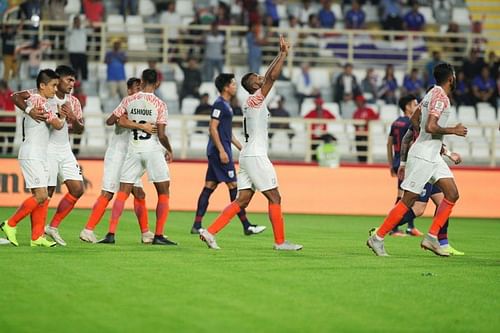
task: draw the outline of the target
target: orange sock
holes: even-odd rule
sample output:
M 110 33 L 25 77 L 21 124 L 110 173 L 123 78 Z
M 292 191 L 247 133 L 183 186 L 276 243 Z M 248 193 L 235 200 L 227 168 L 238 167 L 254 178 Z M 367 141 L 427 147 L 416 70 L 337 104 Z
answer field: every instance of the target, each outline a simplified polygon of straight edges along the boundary
M 429 230 L 429 234 L 437 237 L 439 231 L 444 225 L 448 219 L 455 204 L 447 199 L 443 199 L 439 206 L 433 219 L 432 225 L 431 226 Z
M 217 233 L 227 225 L 230 221 L 241 209 L 239 205 L 234 201 L 229 205 L 227 206 L 212 224 L 207 228 L 208 232 L 209 232 L 214 235 Z
M 146 207 L 146 203 L 145 199 L 142 199 L 134 198 L 134 210 L 138 220 L 141 231 L 143 233 L 149 230 L 148 219 L 148 212 Z
M 94 230 L 96 226 L 100 221 L 104 213 L 109 202 L 107 198 L 102 195 L 100 195 L 94 205 L 90 216 L 85 228 L 89 230 Z
M 165 194 L 160 194 L 158 197 L 158 201 L 156 209 L 156 222 L 155 235 L 159 236 L 163 235 L 164 231 L 164 227 L 168 218 L 169 212 L 169 196 Z
M 272 225 L 275 243 L 276 244 L 281 244 L 285 241 L 284 230 L 284 223 L 280 204 L 269 204 L 268 209 L 269 218 L 270 218 Z
M 50 226 L 54 228 L 58 228 L 58 227 L 62 221 L 70 212 L 74 207 L 78 199 L 79 198 L 75 197 L 69 193 L 67 193 L 61 200 L 58 205 L 56 212 L 50 224 Z
M 43 236 L 44 232 L 45 223 L 47 216 L 49 200 L 47 200 L 43 203 L 38 205 L 31 213 L 31 221 L 32 237 L 31 235 L 32 240 L 36 240 L 40 237 Z
M 124 192 L 118 192 L 112 208 L 111 218 L 110 223 L 109 230 L 108 232 L 114 234 L 116 230 L 119 220 L 120 216 L 121 216 L 124 209 L 125 202 L 129 196 L 130 195 Z
M 384 238 L 386 234 L 390 231 L 400 222 L 404 215 L 408 211 L 408 207 L 400 200 L 393 208 L 385 219 L 382 225 L 378 228 L 377 234 L 379 237 Z
M 9 218 L 7 223 L 11 227 L 15 227 L 20 220 L 21 220 L 33 211 L 38 205 L 38 203 L 34 196 L 31 196 L 25 200 L 14 214 L 13 216 Z

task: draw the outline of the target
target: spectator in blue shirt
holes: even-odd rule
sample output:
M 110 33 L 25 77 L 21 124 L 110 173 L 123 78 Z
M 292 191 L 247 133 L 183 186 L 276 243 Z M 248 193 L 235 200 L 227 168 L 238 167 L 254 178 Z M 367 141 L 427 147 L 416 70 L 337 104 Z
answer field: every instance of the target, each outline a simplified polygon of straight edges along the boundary
M 249 71 L 255 73 L 260 73 L 260 67 L 262 63 L 262 50 L 261 46 L 266 42 L 260 36 L 260 26 L 257 24 L 252 24 L 250 30 L 246 35 L 248 50 L 248 59 Z
M 494 107 L 496 107 L 496 103 L 494 94 L 495 90 L 495 82 L 492 78 L 490 74 L 489 67 L 486 65 L 482 67 L 480 75 L 476 76 L 472 82 L 472 91 L 475 98 L 476 102 L 486 102 L 490 103 Z
M 360 5 L 358 1 L 353 1 L 352 4 L 352 9 L 347 12 L 345 16 L 345 25 L 347 29 L 364 29 L 365 27 L 365 14 Z
M 276 0 L 267 0 L 265 1 L 266 15 L 271 17 L 273 22 L 273 26 L 278 27 L 280 19 L 276 4 Z
M 382 84 L 379 90 L 379 94 L 380 98 L 384 100 L 388 104 L 397 104 L 397 100 L 396 93 L 398 88 L 398 84 L 394 75 L 394 66 L 390 64 L 386 66 L 386 70 L 385 75 L 383 79 Z
M 125 53 L 121 49 L 121 41 L 118 40 L 113 43 L 113 50 L 107 52 L 105 58 L 105 62 L 107 65 L 107 80 L 109 88 L 110 93 L 110 97 L 113 98 L 117 96 L 117 92 L 122 99 L 127 96 L 126 76 L 125 71 L 125 64 L 127 61 L 127 57 Z
M 468 82 L 466 81 L 464 72 L 460 70 L 457 74 L 456 87 L 453 93 L 453 97 L 454 101 L 457 106 L 464 105 L 473 105 L 473 102 Z
M 410 74 L 405 76 L 403 84 L 403 90 L 402 95 L 406 95 L 410 94 L 416 96 L 419 101 L 422 96 L 422 92 L 426 89 L 424 89 L 424 83 L 419 77 L 418 69 L 414 68 L 413 68 L 410 73 Z
M 424 29 L 425 23 L 425 19 L 423 15 L 418 11 L 418 3 L 415 1 L 412 6 L 412 9 L 405 15 L 403 19 L 404 21 L 404 26 L 406 30 L 413 31 L 421 31 Z
M 400 0 L 382 0 L 380 5 L 382 9 L 382 20 L 381 22 L 384 30 L 402 30 L 402 26 L 403 22 L 401 18 L 401 5 Z
M 335 15 L 331 9 L 331 0 L 324 0 L 322 6 L 323 4 L 323 8 L 319 11 L 318 16 L 320 23 L 321 28 L 332 28 L 333 30 L 336 20 Z
M 441 57 L 441 55 L 439 51 L 433 51 L 432 54 L 432 60 L 429 61 L 425 66 L 424 76 L 424 80 L 426 87 L 428 87 L 435 84 L 436 83 L 433 74 L 434 67 L 442 62 Z

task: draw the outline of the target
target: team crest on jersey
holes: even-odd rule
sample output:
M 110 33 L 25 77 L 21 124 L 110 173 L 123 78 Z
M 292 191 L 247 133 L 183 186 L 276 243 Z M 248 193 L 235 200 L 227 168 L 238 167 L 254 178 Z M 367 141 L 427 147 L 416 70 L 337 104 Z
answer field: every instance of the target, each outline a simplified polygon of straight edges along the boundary
M 234 178 L 235 174 L 234 170 L 230 170 L 229 172 L 228 170 L 228 177 L 230 178 Z
M 215 118 L 219 118 L 221 113 L 222 112 L 218 109 L 214 109 L 212 113 L 212 116 Z

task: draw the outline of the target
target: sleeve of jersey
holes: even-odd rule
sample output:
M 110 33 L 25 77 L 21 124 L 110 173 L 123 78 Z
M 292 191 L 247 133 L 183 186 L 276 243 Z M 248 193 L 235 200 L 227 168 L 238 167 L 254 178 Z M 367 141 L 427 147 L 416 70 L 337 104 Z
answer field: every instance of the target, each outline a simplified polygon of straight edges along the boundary
M 223 116 L 223 106 L 219 103 L 215 103 L 213 106 L 213 108 L 211 114 L 211 118 L 213 119 L 220 120 Z
M 81 121 L 82 119 L 83 121 L 83 113 L 82 109 L 81 104 L 77 98 L 73 96 L 72 95 L 73 107 L 73 112 L 74 112 L 77 119 Z
M 445 95 L 439 93 L 435 93 L 431 98 L 431 100 L 429 104 L 429 115 L 433 115 L 439 119 L 442 113 L 447 106 L 448 101 Z
M 257 109 L 261 108 L 264 101 L 265 97 L 262 93 L 261 88 L 254 93 L 254 94 L 249 96 L 247 100 L 247 105 L 252 108 Z
M 126 110 L 128 105 L 128 99 L 126 98 L 124 98 L 118 107 L 112 112 L 116 117 L 120 117 L 124 114 L 126 114 Z
M 158 107 L 158 112 L 157 121 L 156 119 L 157 124 L 167 124 L 167 114 L 168 112 L 167 107 L 165 103 L 161 102 L 159 108 Z
M 56 104 L 51 104 L 46 101 L 46 102 L 42 104 L 45 111 L 46 111 L 47 115 L 47 120 L 45 121 L 49 122 L 56 118 L 57 118 L 58 109 Z

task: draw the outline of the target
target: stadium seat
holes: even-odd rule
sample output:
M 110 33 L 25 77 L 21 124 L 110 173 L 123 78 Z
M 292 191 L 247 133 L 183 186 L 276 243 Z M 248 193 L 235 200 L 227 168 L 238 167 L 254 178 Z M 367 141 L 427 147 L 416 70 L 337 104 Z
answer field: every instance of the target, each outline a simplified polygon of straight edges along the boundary
M 194 11 L 193 5 L 193 1 L 189 0 L 177 0 L 176 3 L 176 11 L 179 15 L 184 16 L 194 17 L 195 12 Z
M 336 118 L 337 119 L 342 119 L 341 114 L 340 116 L 340 111 L 338 103 L 334 102 L 323 103 L 323 108 L 331 112 Z
M 134 34 L 132 35 L 128 35 L 127 39 L 128 45 L 128 50 L 133 51 L 145 51 L 147 50 L 146 39 L 144 35 L 138 35 Z
M 482 161 L 488 160 L 490 156 L 490 145 L 486 139 L 482 138 L 480 140 L 476 140 L 472 142 L 471 143 L 472 158 L 475 160 Z
M 144 70 L 149 68 L 148 63 L 146 62 L 138 62 L 136 63 L 135 64 L 135 77 L 140 78 L 141 78 L 142 74 L 142 73 Z
M 134 15 L 130 15 L 126 17 L 126 21 L 127 33 L 132 34 L 144 34 L 144 29 L 143 20 L 142 16 Z
M 380 119 L 382 120 L 391 122 L 395 120 L 399 117 L 399 111 L 398 106 L 392 104 L 389 104 L 381 106 L 380 111 Z
M 135 68 L 136 64 L 132 62 L 129 62 L 125 63 L 125 73 L 127 78 L 133 77 L 136 73 L 135 72 Z
M 448 123 L 447 125 L 451 126 L 456 124 L 459 122 L 458 119 L 458 114 L 455 106 L 450 106 L 450 115 L 448 119 Z
M 144 17 L 150 17 L 156 13 L 156 10 L 154 2 L 150 0 L 139 0 L 138 9 L 140 15 Z
M 478 121 L 482 124 L 487 124 L 496 123 L 496 110 L 488 103 L 479 103 L 476 105 L 477 109 Z
M 88 96 L 87 98 L 86 105 L 83 111 L 84 115 L 90 114 L 93 115 L 101 115 L 102 113 L 101 100 L 99 97 L 93 96 Z
M 326 87 L 331 88 L 331 82 L 329 73 L 328 69 L 322 68 L 311 68 L 310 71 L 311 78 L 312 84 L 314 87 L 321 88 Z
M 385 136 L 387 135 L 386 130 L 386 124 L 385 126 L 384 122 L 378 121 L 374 121 L 372 122 L 371 122 L 369 127 L 370 133 L 371 135 L 380 136 Z
M 379 22 L 379 18 L 378 9 L 376 6 L 370 4 L 370 5 L 367 4 L 363 6 L 363 10 L 365 13 L 365 19 L 366 23 L 377 22 Z
M 477 123 L 476 115 L 476 111 L 474 107 L 472 106 L 467 106 L 463 105 L 458 108 L 458 119 L 459 121 L 464 123 L 465 124 L 473 124 Z
M 331 7 L 330 7 L 333 12 L 335 15 L 336 21 L 336 25 L 335 28 L 339 28 L 337 25 L 337 23 L 342 22 L 343 22 L 344 18 L 344 16 L 342 13 L 342 9 L 340 4 L 338 3 L 332 3 Z
M 467 8 L 465 7 L 453 7 L 452 10 L 452 21 L 457 23 L 461 25 L 469 25 L 470 23 L 469 12 Z
M 187 97 L 183 99 L 182 104 L 181 113 L 185 115 L 193 115 L 197 106 L 200 104 L 200 100 L 196 98 L 188 97 Z
M 67 0 L 66 4 L 64 8 L 64 13 L 68 15 L 75 15 L 80 13 L 81 11 L 81 1 L 79 0 Z
M 108 30 L 109 33 L 125 33 L 125 25 L 124 18 L 122 15 L 114 14 L 109 14 L 106 19 L 106 23 Z
M 301 106 L 300 115 L 301 117 L 305 117 L 309 112 L 315 108 L 314 99 L 315 98 L 305 98 Z
M 420 7 L 419 7 L 418 11 L 424 16 L 426 25 L 427 24 L 435 24 L 436 22 L 434 18 L 433 12 L 431 7 L 426 6 L 422 6 Z
M 209 101 L 214 101 L 217 97 L 218 95 L 217 90 L 215 86 L 212 82 L 203 82 L 200 87 L 199 90 L 200 94 L 204 94 L 205 93 L 209 94 Z M 242 88 L 237 90 L 239 91 L 238 92 L 245 90 Z

